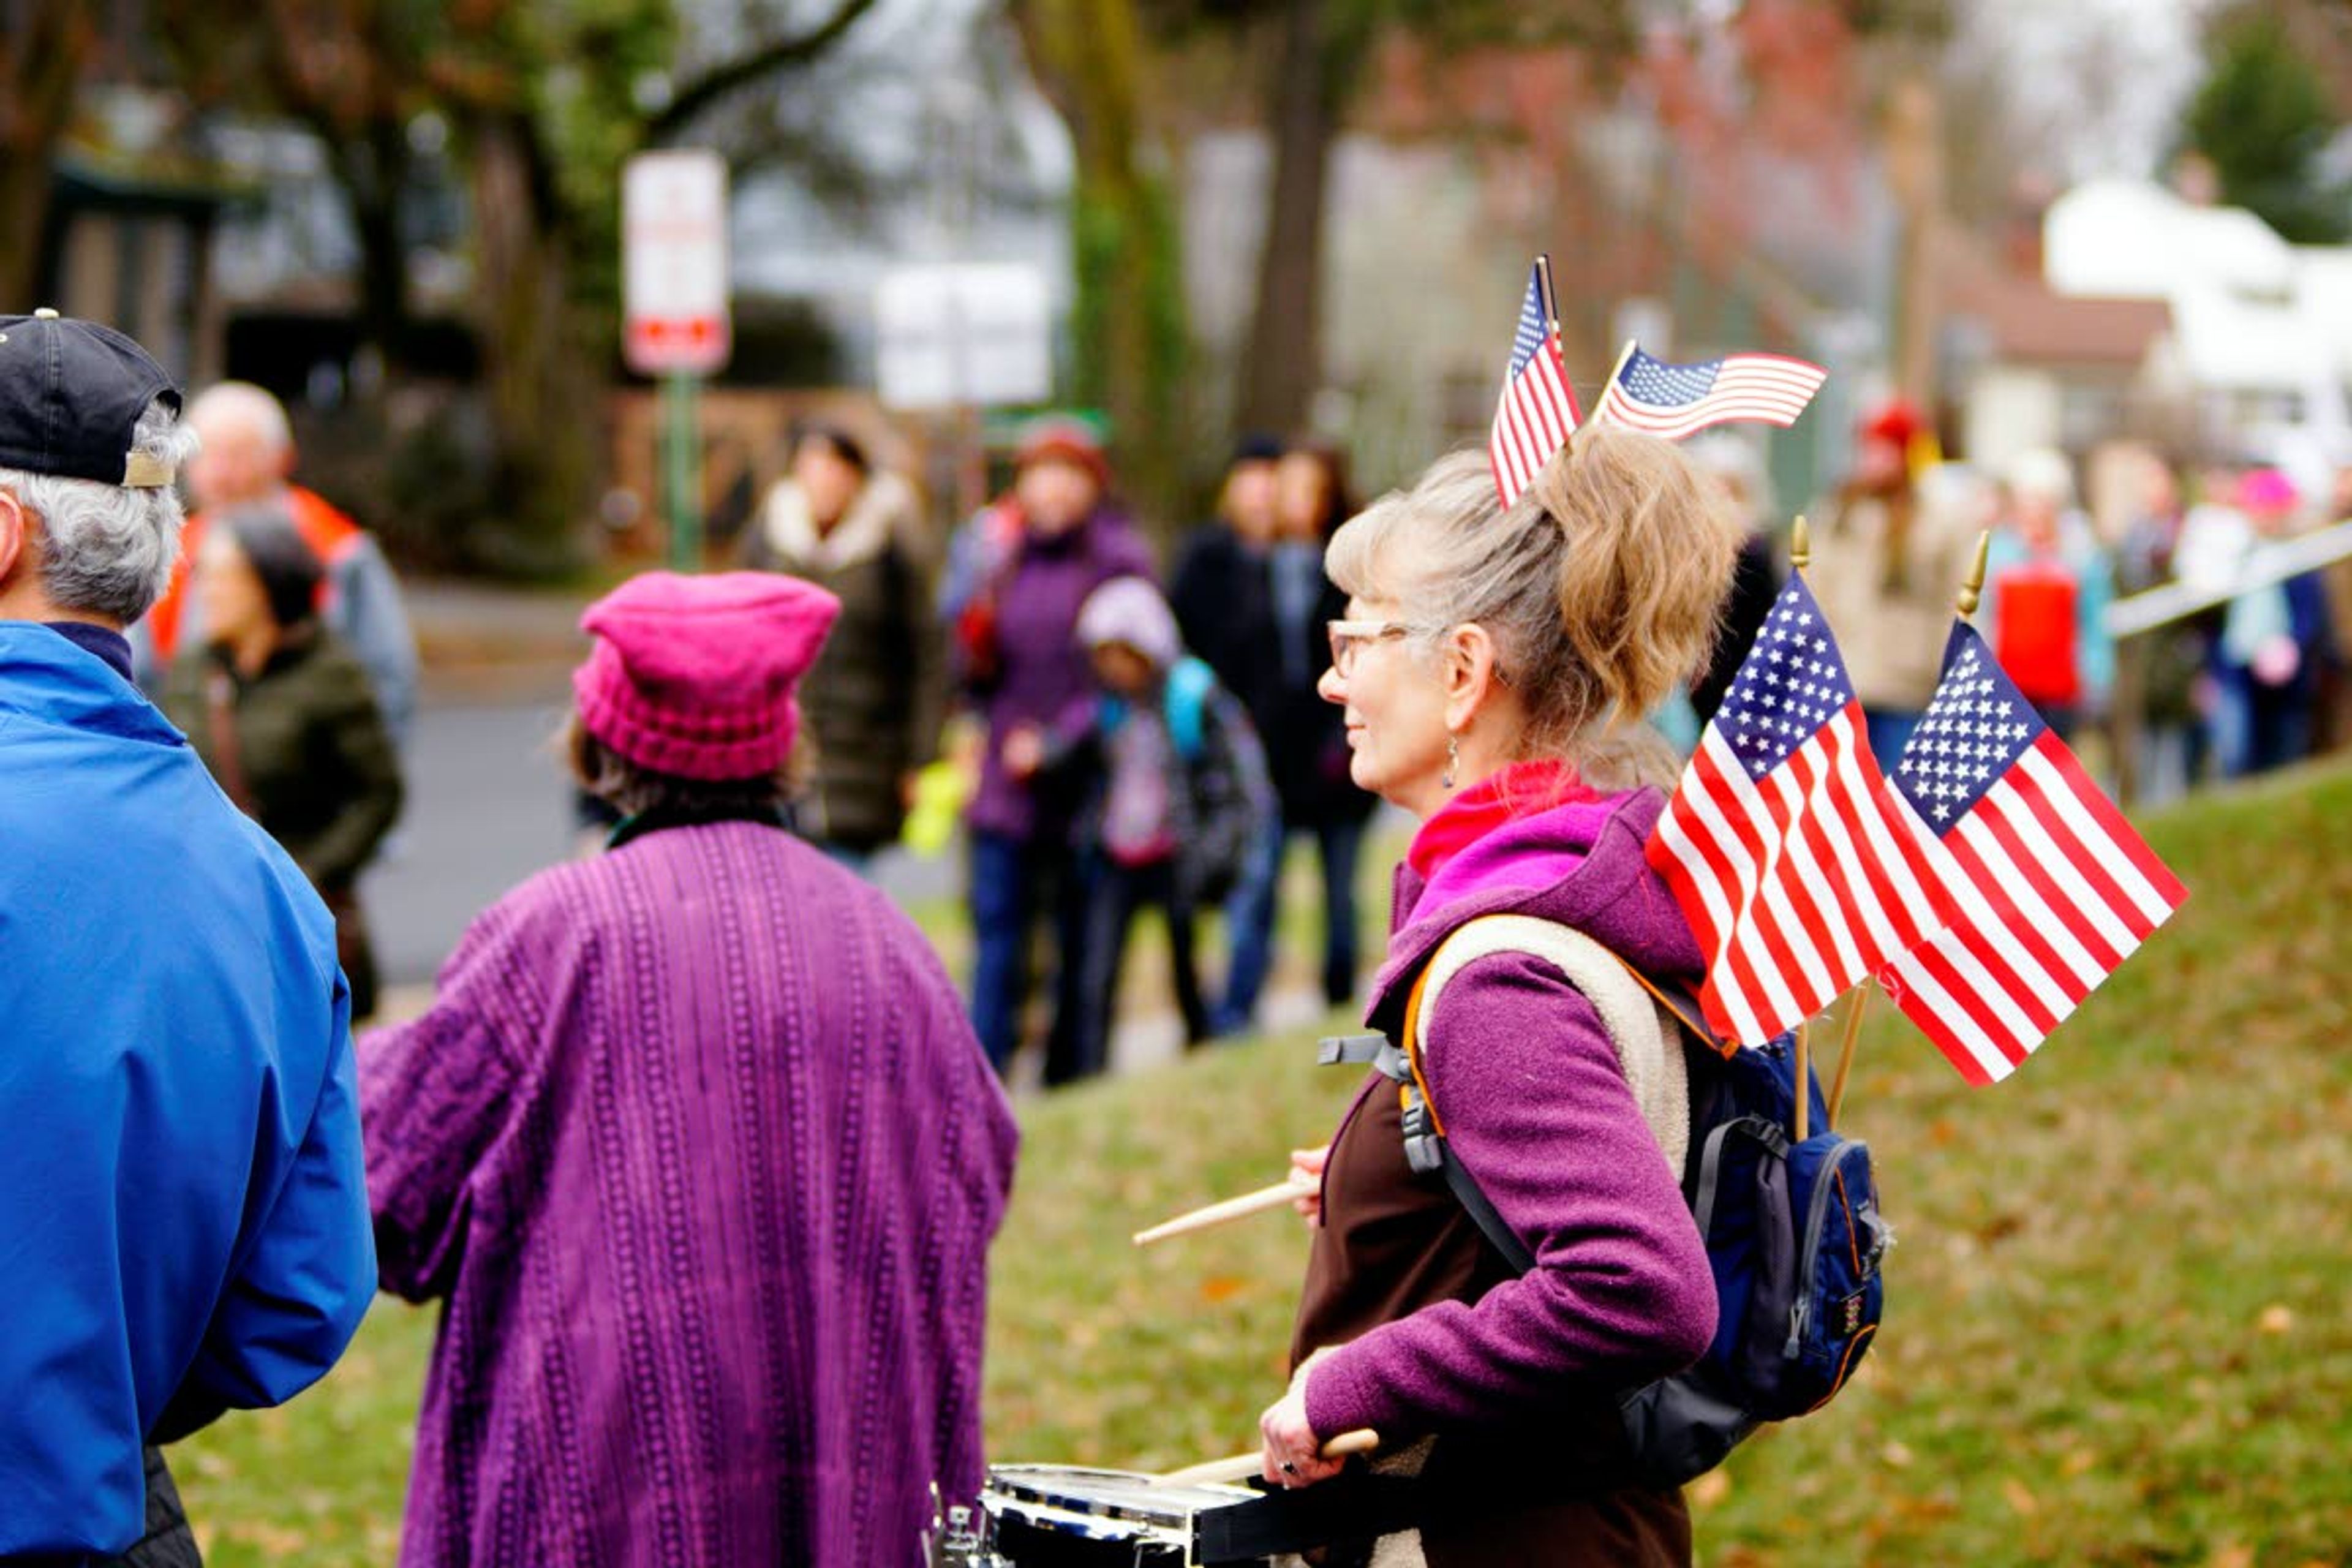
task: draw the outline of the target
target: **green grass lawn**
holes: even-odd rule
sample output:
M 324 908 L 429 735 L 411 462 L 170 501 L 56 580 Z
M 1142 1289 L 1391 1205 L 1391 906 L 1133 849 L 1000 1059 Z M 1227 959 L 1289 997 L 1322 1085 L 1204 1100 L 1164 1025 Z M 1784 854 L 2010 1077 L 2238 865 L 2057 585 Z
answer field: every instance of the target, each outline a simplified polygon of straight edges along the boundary
M 2352 1005 L 2345 993 L 2352 910 L 2352 768 L 2336 765 L 2150 821 L 2148 837 L 2194 890 L 2188 908 L 2009 1084 L 1970 1091 L 1891 1006 L 1873 1009 L 1845 1121 L 1875 1146 L 1885 1205 L 1898 1229 L 1882 1344 L 1833 1408 L 1753 1441 L 1692 1490 L 1703 1561 L 1712 1564 L 2337 1564 L 2352 1560 L 2352 1316 L 2344 1300 L 2352 1173 Z M 1256 1412 L 1278 1392 L 1304 1234 L 1286 1213 L 1136 1253 L 1126 1237 L 1166 1214 L 1277 1178 L 1286 1148 L 1326 1136 L 1353 1079 L 1312 1067 L 1307 1039 L 1285 1038 L 1219 1049 L 1158 1071 L 1024 1103 L 1025 1148 L 1013 1209 L 994 1255 L 988 1424 L 993 1458 L 1160 1468 L 1251 1447 Z M 341 1367 L 289 1410 L 234 1417 L 175 1451 L 188 1505 L 215 1563 L 375 1563 L 391 1557 L 431 1317 L 383 1301 Z

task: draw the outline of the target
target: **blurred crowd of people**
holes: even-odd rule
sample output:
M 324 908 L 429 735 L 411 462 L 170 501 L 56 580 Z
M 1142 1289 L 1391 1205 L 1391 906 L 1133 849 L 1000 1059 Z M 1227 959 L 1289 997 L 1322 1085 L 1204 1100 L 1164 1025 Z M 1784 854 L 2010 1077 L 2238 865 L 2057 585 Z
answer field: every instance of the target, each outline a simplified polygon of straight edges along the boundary
M 1245 437 L 1230 456 L 1211 517 L 1176 537 L 1165 567 L 1123 501 L 1104 442 L 1080 419 L 1048 416 L 1025 430 L 1004 493 L 941 538 L 916 489 L 847 424 L 808 420 L 785 433 L 779 479 L 749 506 L 735 564 L 820 584 L 843 608 L 803 689 L 814 760 L 791 815 L 795 830 L 856 871 L 904 836 L 928 769 L 958 778 L 973 951 L 968 1005 L 982 1043 L 1002 1073 L 1034 1033 L 1049 1087 L 1083 1079 L 1108 1066 L 1132 926 L 1149 910 L 1165 927 L 1172 1000 L 1189 1044 L 1247 1033 L 1259 1013 L 1286 929 L 1312 946 L 1300 959 L 1327 1005 L 1348 1001 L 1360 983 L 1359 857 L 1375 798 L 1351 784 L 1341 715 L 1317 695 L 1344 600 L 1322 570 L 1325 544 L 1357 508 L 1344 450 L 1327 440 Z M 2318 570 L 2263 582 L 2264 558 L 2283 542 L 2352 509 L 2352 484 L 2308 496 L 2281 469 L 2252 462 L 2184 468 L 2142 447 L 2103 468 L 2105 504 L 2093 510 L 2069 458 L 2032 449 L 1996 469 L 1936 459 L 1928 418 L 1897 399 L 1865 414 L 1846 479 L 1812 505 L 1811 584 L 1839 632 L 1882 765 L 1890 765 L 1932 693 L 1954 597 L 1979 531 L 1992 538 L 1978 624 L 2017 686 L 2090 759 L 2147 803 L 2288 763 L 2343 737 L 2345 615 Z M 286 410 L 262 388 L 228 382 L 192 400 L 187 419 L 204 444 L 184 476 L 194 504 L 183 561 L 131 637 L 141 677 L 234 798 L 289 847 L 334 911 L 359 1015 L 372 1011 L 376 989 L 358 877 L 391 839 L 402 799 L 400 753 L 415 711 L 418 656 L 395 580 L 373 536 L 292 476 L 297 454 Z M 1689 444 L 1748 525 L 1712 653 L 1654 721 L 1686 750 L 1713 713 L 1789 567 L 1787 523 L 1758 442 L 1726 429 Z M 2117 647 L 2105 622 L 2113 600 L 2178 583 L 2211 599 Z M 1283 868 L 1300 839 L 1314 849 L 1319 920 L 1282 920 Z M 578 801 L 599 842 L 619 819 L 586 789 Z M 1222 952 L 1199 940 L 1214 915 Z
M 2256 461 L 2182 468 L 2146 447 L 2123 448 L 2106 467 L 2108 503 L 2095 514 L 2072 460 L 2054 449 L 2029 449 L 1998 469 L 1935 459 L 1925 417 L 1896 400 L 1871 410 L 1856 431 L 1855 461 L 1844 482 L 1812 508 L 1808 580 L 1836 630 L 1882 766 L 1896 757 L 1932 696 L 1956 600 L 1980 534 L 1990 537 L 1983 589 L 1973 620 L 2021 693 L 2113 783 L 2128 774 L 2132 800 L 2158 805 L 2206 784 L 2262 773 L 2352 738 L 2343 711 L 2352 594 L 2332 589 L 2326 568 L 2282 574 L 2268 560 L 2277 545 L 2352 514 L 2352 468 L 2327 496 L 2305 495 L 2284 470 Z M 1671 739 L 1694 744 L 1790 567 L 1787 513 L 1772 505 L 1759 451 L 1739 437 L 1717 433 L 1691 442 L 1693 456 L 1719 480 L 1750 526 L 1713 655 L 1692 682 L 1687 708 L 1673 702 L 1656 717 Z M 2114 602 L 2159 588 L 2179 597 L 2153 626 L 2119 642 L 2107 628 Z

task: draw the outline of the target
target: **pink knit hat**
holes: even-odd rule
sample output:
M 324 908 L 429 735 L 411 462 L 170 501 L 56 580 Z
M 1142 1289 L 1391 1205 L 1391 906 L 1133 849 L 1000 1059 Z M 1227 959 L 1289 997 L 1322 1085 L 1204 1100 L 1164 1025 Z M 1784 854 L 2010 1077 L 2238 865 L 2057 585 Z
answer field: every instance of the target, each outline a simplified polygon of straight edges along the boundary
M 2293 479 L 2278 468 L 2259 468 L 2246 471 L 2239 479 L 2235 500 L 2240 510 L 2257 514 L 2292 510 L 2301 499 Z
M 759 571 L 688 577 L 664 571 L 639 574 L 586 609 L 580 626 L 596 639 L 588 659 L 573 674 L 577 710 L 590 733 L 637 766 L 680 777 L 713 781 L 758 777 L 780 768 L 791 752 L 799 718 L 793 689 L 817 654 L 841 606 L 833 594 L 794 577 Z

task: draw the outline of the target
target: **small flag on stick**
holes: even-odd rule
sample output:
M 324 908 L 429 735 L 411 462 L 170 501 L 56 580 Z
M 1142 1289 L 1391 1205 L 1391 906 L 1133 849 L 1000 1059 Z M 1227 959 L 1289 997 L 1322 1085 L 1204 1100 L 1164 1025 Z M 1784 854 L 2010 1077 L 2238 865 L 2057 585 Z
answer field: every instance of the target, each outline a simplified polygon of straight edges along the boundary
M 1828 375 L 1823 368 L 1798 359 L 1769 353 L 1741 353 L 1686 365 L 1668 364 L 1633 348 L 1621 363 L 1595 409 L 1594 418 L 1677 441 L 1710 426 L 1729 421 L 1761 421 L 1787 428 L 1803 412 Z
M 1577 428 L 1580 416 L 1565 368 L 1549 300 L 1548 258 L 1538 258 L 1532 270 L 1517 322 L 1512 350 L 1489 440 L 1490 462 L 1503 506 L 1511 506 Z
M 2001 669 L 1975 631 L 1963 621 L 1952 628 L 1936 695 L 1901 754 L 1892 779 L 1912 833 L 1940 848 L 1933 862 L 1952 912 L 1948 928 L 1880 971 L 1877 977 L 1889 994 L 1972 1084 L 2004 1079 L 2186 900 L 2187 890 L 2144 842 Z
M 1934 932 L 1943 921 L 1922 847 L 1901 822 L 1868 745 L 1862 711 L 1830 628 L 1801 578 L 1792 577 L 1774 605 L 1647 845 L 1647 858 L 1666 880 L 1709 959 L 1701 1000 L 1710 1023 L 1727 1038 L 1759 1045 L 1810 1016 L 1864 977 Z

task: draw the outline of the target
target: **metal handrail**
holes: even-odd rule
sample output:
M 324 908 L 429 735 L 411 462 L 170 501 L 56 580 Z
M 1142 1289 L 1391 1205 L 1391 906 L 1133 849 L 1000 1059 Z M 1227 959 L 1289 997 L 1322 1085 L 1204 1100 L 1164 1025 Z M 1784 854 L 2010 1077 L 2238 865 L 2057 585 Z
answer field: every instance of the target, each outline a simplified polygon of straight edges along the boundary
M 2256 542 L 2228 582 L 2215 584 L 2171 582 L 2110 603 L 2104 612 L 2104 626 L 2108 636 L 2118 642 L 2227 603 L 2244 594 L 2352 557 L 2352 518 L 2316 531 L 2288 539 Z
M 2147 650 L 2144 635 L 2225 604 L 2242 595 L 2352 558 L 2352 519 L 2313 532 L 2285 540 L 2256 542 L 2226 583 L 2172 582 L 2111 603 L 2104 612 L 2103 626 L 2116 646 L 2116 684 L 2107 721 L 2113 752 L 2111 763 L 2118 800 L 2128 805 L 2137 795 L 2137 738 L 2143 724 Z

